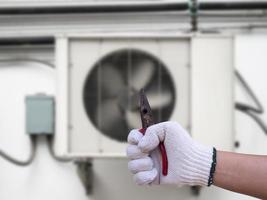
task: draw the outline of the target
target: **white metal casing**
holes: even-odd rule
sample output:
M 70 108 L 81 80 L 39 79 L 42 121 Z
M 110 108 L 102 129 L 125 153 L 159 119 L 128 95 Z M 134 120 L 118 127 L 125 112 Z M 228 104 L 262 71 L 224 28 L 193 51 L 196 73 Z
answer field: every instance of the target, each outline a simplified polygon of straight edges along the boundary
M 177 121 L 189 130 L 194 138 L 204 143 L 225 149 L 231 149 L 233 133 L 233 77 L 232 38 L 227 36 L 199 35 L 164 36 L 160 35 L 92 35 L 88 36 L 63 36 L 57 38 L 56 51 L 58 78 L 56 137 L 56 151 L 60 156 L 83 157 L 125 157 L 126 143 L 122 143 L 111 139 L 103 135 L 93 125 L 85 113 L 82 98 L 83 85 L 88 74 L 96 61 L 105 55 L 115 50 L 123 48 L 135 48 L 140 49 L 160 58 L 161 61 L 167 66 L 176 87 L 177 101 L 170 120 Z M 202 59 L 206 53 L 210 55 L 210 59 Z
M 234 89 L 233 85 L 234 78 L 233 55 L 234 50 L 233 43 L 233 38 L 229 37 L 224 37 L 211 36 L 207 37 L 199 37 L 193 38 L 191 48 L 192 67 L 191 76 L 191 109 L 192 134 L 195 139 L 205 144 L 211 145 L 217 148 L 227 150 L 232 150 L 234 137 L 233 129 L 234 123 Z

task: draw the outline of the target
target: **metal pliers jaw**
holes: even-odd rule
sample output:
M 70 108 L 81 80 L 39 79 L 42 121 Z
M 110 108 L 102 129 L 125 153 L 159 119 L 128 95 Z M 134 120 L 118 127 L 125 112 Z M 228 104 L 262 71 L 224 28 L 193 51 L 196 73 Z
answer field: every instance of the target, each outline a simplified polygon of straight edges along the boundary
M 138 130 L 144 135 L 145 133 L 147 128 L 150 126 L 154 124 L 151 107 L 150 106 L 147 98 L 145 94 L 145 93 L 143 88 L 140 92 L 140 113 L 142 125 L 142 129 Z M 163 141 L 162 140 L 159 144 L 159 148 L 161 153 L 162 171 L 162 173 L 165 177 L 168 173 L 168 162 L 166 150 Z
M 154 124 L 153 118 L 152 115 L 152 111 L 149 104 L 148 100 L 144 92 L 144 90 L 143 88 L 140 92 L 140 113 L 142 125 L 142 129 L 143 128 L 145 129 Z

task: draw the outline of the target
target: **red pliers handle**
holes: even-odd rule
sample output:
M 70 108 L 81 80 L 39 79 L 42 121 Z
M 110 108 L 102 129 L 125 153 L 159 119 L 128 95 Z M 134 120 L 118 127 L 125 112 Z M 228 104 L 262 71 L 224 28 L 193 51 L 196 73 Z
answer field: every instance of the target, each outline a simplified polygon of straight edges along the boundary
M 161 153 L 162 165 L 162 174 L 165 176 L 167 176 L 168 172 L 168 162 L 167 155 L 164 143 L 162 142 L 159 143 L 159 148 Z M 139 130 L 143 135 L 145 135 L 146 129 L 143 128 Z
M 142 129 L 138 130 L 144 135 L 145 135 L 146 129 L 150 126 L 154 124 L 152 116 L 152 111 L 150 107 L 149 103 L 143 89 L 142 89 L 140 93 L 140 112 L 142 124 Z M 168 173 L 168 160 L 165 146 L 163 142 L 160 142 L 159 144 L 159 148 L 161 153 L 162 167 L 162 173 L 165 177 Z

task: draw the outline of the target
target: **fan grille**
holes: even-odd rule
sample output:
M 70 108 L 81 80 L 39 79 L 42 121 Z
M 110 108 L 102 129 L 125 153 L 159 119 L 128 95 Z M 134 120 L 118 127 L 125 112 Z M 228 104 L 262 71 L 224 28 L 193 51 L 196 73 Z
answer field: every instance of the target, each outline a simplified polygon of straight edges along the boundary
M 174 84 L 171 76 L 165 65 L 157 58 L 146 52 L 135 49 L 124 49 L 117 51 L 115 51 L 101 58 L 93 67 L 91 71 L 89 71 L 85 84 L 83 94 L 84 105 L 88 118 L 98 130 L 105 135 L 117 141 L 126 141 L 128 133 L 131 129 L 141 127 L 141 122 L 138 107 L 138 94 L 141 88 L 144 88 L 151 105 L 155 122 L 165 121 L 169 119 L 174 108 L 176 96 Z

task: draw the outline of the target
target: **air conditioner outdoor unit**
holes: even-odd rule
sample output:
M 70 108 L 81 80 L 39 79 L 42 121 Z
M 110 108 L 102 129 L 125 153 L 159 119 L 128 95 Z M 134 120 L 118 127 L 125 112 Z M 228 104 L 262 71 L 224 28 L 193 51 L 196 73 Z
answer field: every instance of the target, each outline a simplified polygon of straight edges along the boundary
M 225 149 L 231 149 L 233 142 L 233 70 L 232 47 L 233 37 L 214 35 L 154 35 L 115 34 L 109 35 L 63 36 L 56 38 L 56 52 L 58 80 L 56 119 L 56 152 L 61 156 L 84 157 L 125 157 L 127 135 L 130 129 L 142 127 L 138 109 L 138 94 L 141 88 L 144 88 L 151 105 L 156 122 L 171 120 L 177 121 L 189 131 L 196 140 Z

